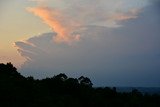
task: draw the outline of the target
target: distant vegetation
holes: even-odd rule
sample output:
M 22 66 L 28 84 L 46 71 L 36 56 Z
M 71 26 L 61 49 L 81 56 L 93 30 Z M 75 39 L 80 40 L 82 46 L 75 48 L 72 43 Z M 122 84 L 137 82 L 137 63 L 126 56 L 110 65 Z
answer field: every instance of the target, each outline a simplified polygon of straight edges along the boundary
M 64 74 L 60 74 L 53 77 L 40 80 L 36 80 L 32 77 L 25 77 L 18 73 L 16 68 L 10 63 L 6 63 L 8 64 L 0 64 L 0 107 L 160 107 L 160 95 L 153 94 L 155 95 L 143 94 L 141 93 L 137 90 L 133 90 L 132 92 L 128 93 L 121 93 L 116 91 L 116 88 L 111 88 L 107 87 L 103 88 L 94 88 L 93 89 L 91 80 L 89 78 L 81 76 L 80 78 L 70 78 L 68 77 Z

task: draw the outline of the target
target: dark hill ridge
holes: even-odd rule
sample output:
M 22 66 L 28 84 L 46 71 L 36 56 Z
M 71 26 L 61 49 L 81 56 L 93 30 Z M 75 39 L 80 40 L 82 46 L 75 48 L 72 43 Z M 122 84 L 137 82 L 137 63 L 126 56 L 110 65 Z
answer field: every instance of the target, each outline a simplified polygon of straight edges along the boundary
M 144 94 L 146 93 L 151 94 L 159 94 L 160 96 L 160 87 L 115 87 L 117 88 L 117 92 L 132 92 L 133 89 L 137 89 L 139 91 Z
M 89 78 L 81 76 L 80 78 L 70 78 L 63 74 L 62 73 L 51 78 L 48 78 L 40 80 L 36 80 L 32 77 L 25 77 L 18 73 L 16 68 L 10 63 L 6 63 L 8 64 L 0 64 L 0 107 L 160 107 L 160 96 L 155 94 L 154 95 L 144 94 L 141 93 L 137 90 L 132 90 L 132 92 L 125 93 L 121 93 L 116 91 L 116 88 L 112 88 L 112 89 L 107 87 L 103 88 L 94 88 L 92 87 L 92 83 Z

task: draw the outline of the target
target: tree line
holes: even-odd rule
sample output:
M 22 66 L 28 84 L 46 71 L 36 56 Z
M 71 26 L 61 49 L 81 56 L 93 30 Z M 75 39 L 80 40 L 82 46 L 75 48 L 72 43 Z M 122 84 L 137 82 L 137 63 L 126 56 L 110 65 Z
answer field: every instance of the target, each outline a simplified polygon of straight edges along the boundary
M 121 93 L 116 91 L 116 87 L 111 88 L 107 87 L 101 87 L 95 88 L 91 86 L 93 85 L 91 81 L 88 77 L 86 77 L 82 76 L 78 78 L 70 78 L 64 74 L 62 73 L 58 75 L 56 75 L 50 78 L 46 78 L 41 80 L 35 79 L 32 77 L 25 77 L 20 74 L 14 66 L 11 63 L 3 64 L 4 63 L 0 64 L 0 107 L 160 107 L 160 95 L 156 94 L 151 95 L 146 93 L 147 94 L 143 94 L 137 90 L 132 90 L 132 92 L 125 92 Z

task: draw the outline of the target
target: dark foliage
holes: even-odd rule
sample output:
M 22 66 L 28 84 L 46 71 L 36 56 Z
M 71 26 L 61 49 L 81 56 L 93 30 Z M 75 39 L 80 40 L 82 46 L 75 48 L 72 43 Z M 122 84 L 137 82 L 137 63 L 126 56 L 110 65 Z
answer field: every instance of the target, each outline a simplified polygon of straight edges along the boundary
M 160 96 L 158 95 L 141 94 L 138 90 L 134 90 L 130 93 L 120 93 L 116 92 L 116 88 L 115 87 L 112 89 L 107 87 L 103 88 L 94 88 L 92 87 L 92 83 L 89 78 L 81 76 L 80 78 L 69 78 L 64 74 L 60 74 L 51 78 L 48 78 L 40 80 L 36 80 L 32 77 L 24 77 L 18 73 L 16 69 L 11 63 L 6 63 L 8 64 L 0 64 L 0 107 L 160 107 Z

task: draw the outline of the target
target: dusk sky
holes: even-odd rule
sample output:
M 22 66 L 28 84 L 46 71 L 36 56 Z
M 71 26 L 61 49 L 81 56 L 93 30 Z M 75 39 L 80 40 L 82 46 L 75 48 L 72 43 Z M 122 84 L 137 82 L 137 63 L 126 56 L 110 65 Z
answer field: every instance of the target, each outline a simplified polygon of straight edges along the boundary
M 51 77 L 60 73 L 64 73 L 72 77 L 79 77 L 82 75 L 89 77 L 95 86 L 124 86 L 147 87 L 160 87 L 160 16 L 159 12 L 160 8 L 160 4 L 159 0 L 0 0 L 0 63 L 12 62 L 18 69 L 20 73 L 26 76 L 33 76 L 40 79 L 47 77 Z

